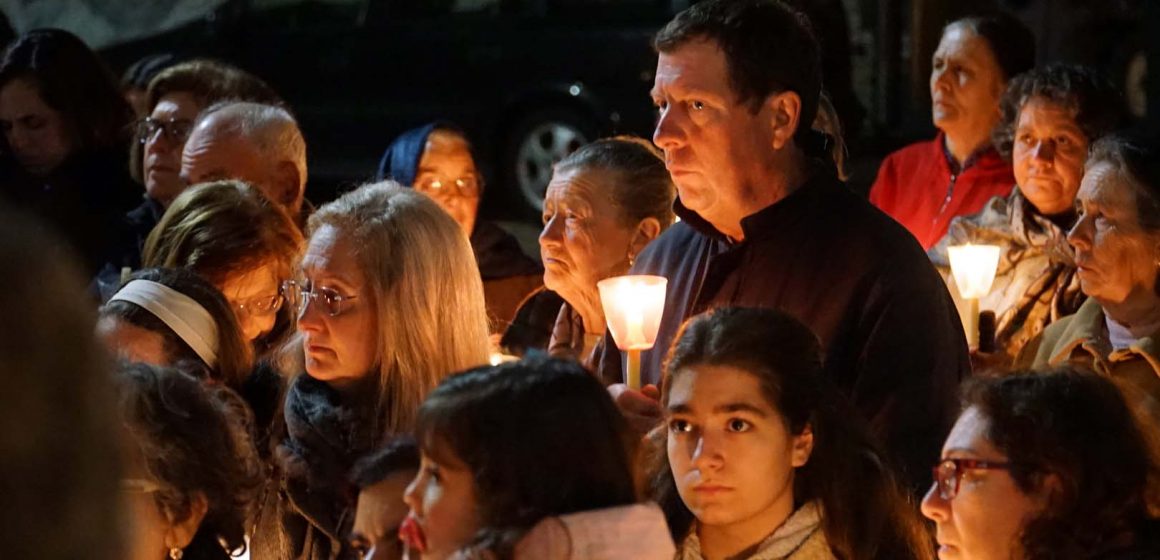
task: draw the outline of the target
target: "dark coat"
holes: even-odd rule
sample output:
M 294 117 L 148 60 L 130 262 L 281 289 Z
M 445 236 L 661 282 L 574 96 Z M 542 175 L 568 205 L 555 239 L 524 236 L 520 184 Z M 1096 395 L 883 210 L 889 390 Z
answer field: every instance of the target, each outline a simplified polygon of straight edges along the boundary
M 93 292 L 100 294 L 100 301 L 107 301 L 120 287 L 123 270 L 136 271 L 142 267 L 143 249 L 148 236 L 158 223 L 165 210 L 160 203 L 153 199 L 146 197 L 141 204 L 124 215 L 118 238 L 111 249 L 109 258 L 98 271 L 94 280 Z
M 369 452 L 383 439 L 378 428 L 378 417 L 373 404 L 377 400 L 376 377 L 370 376 L 365 387 L 353 388 L 349 394 L 362 396 L 348 403 L 340 394 L 325 383 L 301 373 L 294 381 L 287 392 L 280 423 L 273 432 L 274 448 L 268 469 L 268 478 L 262 491 L 250 546 L 252 560 L 343 560 L 356 557 L 345 545 L 353 523 L 357 491 L 347 476 L 354 462 Z
M 817 164 L 810 180 L 788 197 L 742 220 L 745 240 L 734 244 L 698 215 L 675 203 L 682 221 L 667 230 L 638 256 L 632 274 L 657 274 L 668 278 L 667 301 L 655 347 L 642 353 L 642 383 L 658 383 L 662 375 L 662 362 L 684 320 L 718 306 L 777 308 L 803 321 L 819 337 L 826 352 L 825 372 L 853 401 L 917 491 L 929 484 L 929 471 L 957 414 L 957 387 L 971 371 L 963 328 L 943 282 L 917 242 L 905 229 L 841 184 L 830 169 Z M 599 365 L 605 383 L 622 382 L 622 355 L 609 335 Z
M 127 156 L 119 149 L 73 155 L 48 176 L 41 178 L 30 176 L 14 161 L 8 158 L 0 160 L 0 195 L 10 204 L 36 215 L 48 226 L 59 232 L 80 257 L 87 277 L 92 277 L 111 256 L 116 246 L 125 235 L 124 214 L 140 200 L 141 188 L 131 180 L 126 166 Z

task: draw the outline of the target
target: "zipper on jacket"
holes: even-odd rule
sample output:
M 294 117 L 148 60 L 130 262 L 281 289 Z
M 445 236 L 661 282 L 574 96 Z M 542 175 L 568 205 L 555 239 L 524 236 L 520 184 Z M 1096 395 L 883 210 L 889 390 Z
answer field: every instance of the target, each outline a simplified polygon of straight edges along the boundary
M 945 197 L 938 211 L 932 220 L 932 225 L 936 224 L 943 213 L 947 208 L 953 197 L 954 189 L 958 175 L 956 174 L 952 174 L 947 189 Z

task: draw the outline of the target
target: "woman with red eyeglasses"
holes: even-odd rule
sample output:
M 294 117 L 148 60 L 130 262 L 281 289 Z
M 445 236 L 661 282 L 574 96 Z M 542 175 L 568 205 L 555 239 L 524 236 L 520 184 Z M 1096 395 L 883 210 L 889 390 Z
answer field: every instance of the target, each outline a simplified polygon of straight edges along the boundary
M 922 501 L 922 513 L 935 523 L 940 560 L 1008 560 L 1050 558 L 1118 560 L 1160 558 L 1160 524 L 1157 520 L 1160 473 L 1155 447 L 1156 426 L 1139 422 L 1127 404 L 1121 389 L 1108 379 L 1088 372 L 1069 368 L 1046 373 L 1029 372 L 996 379 L 977 378 L 965 388 L 964 409 L 946 441 L 941 461 L 934 469 L 935 483 Z

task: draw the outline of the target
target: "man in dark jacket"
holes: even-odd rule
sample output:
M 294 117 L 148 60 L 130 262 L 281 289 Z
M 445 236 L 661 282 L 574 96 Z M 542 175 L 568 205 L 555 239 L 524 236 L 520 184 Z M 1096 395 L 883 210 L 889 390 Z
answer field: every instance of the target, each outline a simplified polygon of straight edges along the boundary
M 632 273 L 663 275 L 669 279 L 666 310 L 655 347 L 642 355 L 642 376 L 647 384 L 661 381 L 663 360 L 683 321 L 695 314 L 723 305 L 778 308 L 799 318 L 819 336 L 827 352 L 826 373 L 851 398 L 916 490 L 929 482 L 929 467 L 937 461 L 941 444 L 955 417 L 957 383 L 970 372 L 963 330 L 943 283 L 912 236 L 895 222 L 844 187 L 824 158 L 824 142 L 811 130 L 820 91 L 819 48 L 803 16 L 775 0 L 704 0 L 677 16 L 653 39 L 659 58 L 652 96 L 660 114 L 653 141 L 662 149 L 680 196 L 675 209 L 683 221 L 669 229 L 639 255 Z M 640 428 L 659 422 L 660 412 L 653 387 L 638 392 L 623 387 L 621 354 L 607 337 L 599 371 L 625 414 Z

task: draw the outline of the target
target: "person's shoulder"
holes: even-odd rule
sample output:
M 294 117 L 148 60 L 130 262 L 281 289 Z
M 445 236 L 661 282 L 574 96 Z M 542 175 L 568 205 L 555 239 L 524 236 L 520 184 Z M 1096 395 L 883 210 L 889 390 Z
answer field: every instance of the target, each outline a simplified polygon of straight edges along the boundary
M 911 259 L 916 258 L 926 259 L 925 254 L 912 233 L 886 213 L 849 189 L 831 187 L 828 206 L 834 218 L 833 223 L 841 223 L 841 237 L 847 240 L 855 250 L 881 256 Z
M 491 222 L 483 221 L 477 224 L 470 238 L 471 245 L 476 257 L 482 277 L 486 280 L 525 275 L 540 275 L 543 271 L 539 264 L 524 252 L 515 236 L 498 225 Z
M 691 244 L 701 241 L 708 241 L 709 238 L 683 221 L 678 221 L 667 229 L 645 247 L 637 258 L 638 262 L 653 259 L 665 259 L 671 256 L 683 254 Z

